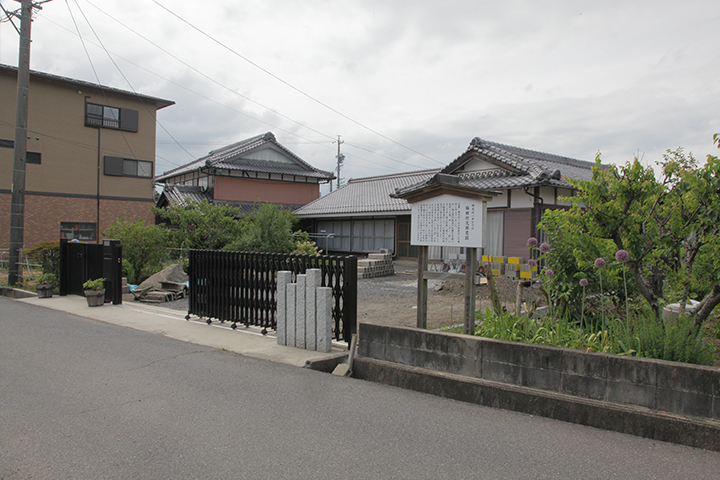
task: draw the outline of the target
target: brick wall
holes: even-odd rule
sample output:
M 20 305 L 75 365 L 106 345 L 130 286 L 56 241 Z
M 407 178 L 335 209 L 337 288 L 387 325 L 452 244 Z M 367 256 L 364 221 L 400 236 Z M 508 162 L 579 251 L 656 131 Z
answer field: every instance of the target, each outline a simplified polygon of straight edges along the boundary
M 60 239 L 60 222 L 80 222 L 95 223 L 97 219 L 97 203 L 95 198 L 82 198 L 55 196 L 25 195 L 24 246 L 29 247 L 41 242 Z M 121 218 L 142 219 L 149 224 L 154 223 L 154 216 L 151 211 L 152 201 L 113 200 L 101 199 L 100 204 L 100 228 L 101 232 L 111 225 L 116 220 Z M 0 194 L 0 248 L 5 249 L 9 248 L 10 210 L 11 194 Z

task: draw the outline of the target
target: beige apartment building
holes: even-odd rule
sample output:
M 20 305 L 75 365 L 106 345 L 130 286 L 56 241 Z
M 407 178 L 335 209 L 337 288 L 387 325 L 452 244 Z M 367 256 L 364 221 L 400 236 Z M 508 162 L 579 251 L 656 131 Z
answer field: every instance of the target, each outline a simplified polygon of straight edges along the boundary
M 63 238 L 94 242 L 102 240 L 102 231 L 120 217 L 139 218 L 152 223 L 153 190 L 155 169 L 156 110 L 173 105 L 171 101 L 50 74 L 30 71 L 24 229 L 24 243 L 27 248 L 41 242 Z M 0 249 L 8 249 L 9 240 L 17 80 L 17 68 L 0 64 Z

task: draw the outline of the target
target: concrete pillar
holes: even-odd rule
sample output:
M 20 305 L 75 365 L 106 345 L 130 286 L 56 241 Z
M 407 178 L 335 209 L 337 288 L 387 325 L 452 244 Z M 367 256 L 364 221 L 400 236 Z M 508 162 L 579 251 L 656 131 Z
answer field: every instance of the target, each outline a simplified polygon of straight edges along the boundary
M 296 288 L 295 333 L 295 347 L 305 349 L 306 347 L 306 334 L 305 330 L 306 320 L 306 275 L 298 274 L 296 277 Z
M 286 336 L 287 340 L 286 345 L 292 347 L 296 347 L 296 284 L 287 284 L 287 315 Z
M 317 293 L 317 288 L 321 287 L 322 279 L 322 274 L 320 269 L 308 269 L 306 272 L 306 292 L 305 307 L 306 311 L 305 324 L 305 333 L 306 335 L 305 348 L 309 350 L 317 350 L 317 307 L 316 303 Z
M 321 287 L 317 289 L 317 297 L 316 301 L 317 309 L 317 351 L 328 353 L 331 352 L 332 346 L 332 289 L 329 287 Z
M 277 294 L 276 292 L 277 308 L 276 322 L 277 342 L 280 345 L 287 345 L 286 329 L 287 323 L 287 285 L 291 282 L 292 275 L 290 271 L 279 271 L 277 274 Z

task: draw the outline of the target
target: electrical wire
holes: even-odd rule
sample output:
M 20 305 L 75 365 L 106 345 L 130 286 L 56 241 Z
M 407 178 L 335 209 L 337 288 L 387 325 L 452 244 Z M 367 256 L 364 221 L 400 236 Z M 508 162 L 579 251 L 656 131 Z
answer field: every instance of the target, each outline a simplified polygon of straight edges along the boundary
M 234 90 L 199 70 L 132 28 L 117 19 L 103 10 L 91 2 L 86 2 L 92 6 L 112 20 L 139 37 L 199 75 L 226 90 L 252 103 L 315 133 L 326 138 L 334 140 L 334 137 L 317 130 L 282 113 Z M 128 62 L 174 85 L 243 115 L 254 120 L 274 128 L 324 147 L 331 148 L 329 145 L 313 141 L 296 133 L 271 124 L 265 121 L 252 116 L 209 98 L 177 83 L 165 78 L 126 59 Z M 354 147 L 369 153 L 403 165 L 422 168 L 422 166 L 413 164 L 406 161 L 399 160 L 352 143 L 348 143 L 348 146 Z M 358 158 L 364 161 L 380 166 L 386 166 L 386 164 L 377 163 L 366 158 L 351 155 L 351 157 Z
M 394 140 L 350 117 L 337 110 L 293 85 L 254 62 L 215 38 L 190 22 L 163 5 L 156 0 L 152 2 L 212 41 L 278 81 L 311 100 L 315 102 L 336 114 L 357 125 L 386 140 L 412 152 L 442 165 L 443 163 Z

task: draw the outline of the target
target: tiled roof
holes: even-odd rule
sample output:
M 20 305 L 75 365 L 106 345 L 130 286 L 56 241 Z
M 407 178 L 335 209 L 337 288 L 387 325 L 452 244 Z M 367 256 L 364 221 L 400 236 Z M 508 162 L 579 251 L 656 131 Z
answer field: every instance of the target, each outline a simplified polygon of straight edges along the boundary
M 202 168 L 224 170 L 232 170 L 302 176 L 329 180 L 335 177 L 332 173 L 314 168 L 278 142 L 272 133 L 268 132 L 218 149 L 199 159 L 178 168 L 168 171 L 157 177 L 155 181 L 162 181 L 180 175 L 198 170 Z M 246 158 L 244 156 L 254 150 L 268 144 L 272 145 L 283 152 L 293 163 L 287 163 Z
M 196 186 L 191 186 L 167 184 L 164 188 L 158 203 L 159 206 L 164 206 L 168 205 L 172 206 L 177 205 L 185 205 L 192 202 L 198 202 L 209 198 L 206 192 L 202 187 Z
M 465 152 L 439 173 L 458 177 L 456 186 L 480 191 L 499 190 L 539 186 L 547 186 L 563 188 L 573 188 L 567 179 L 591 180 L 594 163 L 487 141 L 476 137 Z M 497 166 L 497 170 L 470 172 L 463 172 L 463 167 L 479 156 L 484 160 Z M 399 189 L 393 195 L 404 196 L 436 184 L 443 183 L 441 179 L 432 178 L 425 181 Z
M 471 143 L 467 151 L 473 151 L 501 162 L 520 162 L 520 169 L 524 165 L 528 174 L 536 176 L 541 172 L 553 172 L 560 169 L 562 177 L 589 181 L 592 177 L 591 169 L 595 164 L 592 162 L 535 151 L 488 141 L 475 137 Z
M 425 181 L 433 177 L 440 170 L 423 171 L 355 179 L 350 180 L 347 185 L 312 202 L 300 208 L 293 213 L 300 217 L 308 217 L 360 213 L 384 213 L 405 211 L 410 212 L 410 205 L 403 199 L 389 197 L 397 189 Z

